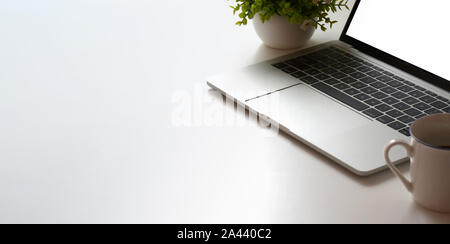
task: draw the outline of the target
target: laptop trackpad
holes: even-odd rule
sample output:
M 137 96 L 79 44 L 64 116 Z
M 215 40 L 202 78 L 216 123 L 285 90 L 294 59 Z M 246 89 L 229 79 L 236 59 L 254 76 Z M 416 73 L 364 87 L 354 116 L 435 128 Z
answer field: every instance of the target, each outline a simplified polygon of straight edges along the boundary
M 305 135 L 329 137 L 337 133 L 345 135 L 350 131 L 366 126 L 371 123 L 371 120 L 334 100 L 312 89 L 305 85 L 299 85 L 247 102 L 248 106 L 270 118 L 298 135 Z
M 277 122 L 296 136 L 330 155 L 336 160 L 343 162 L 356 172 L 364 174 L 385 166 L 382 151 L 383 146 L 389 141 L 394 138 L 407 139 L 406 137 L 394 131 L 386 126 L 381 126 L 377 123 L 335 100 L 303 84 L 290 88 L 247 102 L 249 107 Z M 391 156 L 394 161 L 401 160 L 405 155 L 399 147 L 394 149 Z

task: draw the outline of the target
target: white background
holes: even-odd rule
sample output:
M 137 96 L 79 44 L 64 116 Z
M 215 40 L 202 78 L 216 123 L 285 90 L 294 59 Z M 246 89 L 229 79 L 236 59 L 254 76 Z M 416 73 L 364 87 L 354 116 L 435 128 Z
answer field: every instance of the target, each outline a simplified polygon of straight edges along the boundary
M 172 123 L 173 96 L 181 91 L 200 101 L 202 107 L 246 120 L 244 115 L 236 113 L 233 107 L 222 103 L 219 97 L 205 86 L 205 77 L 286 54 L 263 46 L 251 26 L 239 28 L 226 0 L 166 1 L 144 0 L 1 0 L 0 8 L 0 222 L 5 223 L 237 223 L 400 223 L 450 223 L 450 216 L 424 210 L 415 204 L 397 178 L 389 171 L 365 178 L 357 177 L 301 143 L 283 134 L 270 137 L 265 136 L 265 130 L 250 122 L 246 125 L 216 126 L 197 125 L 177 126 Z M 340 24 L 330 33 L 317 32 L 309 46 L 338 37 L 348 12 L 339 15 Z M 407 174 L 409 165 L 402 165 L 401 170 Z M 200 109 L 194 113 L 203 116 L 204 110 Z
M 450 33 L 448 30 L 448 9 L 450 9 L 450 1 L 444 0 L 432 1 L 410 0 L 362 0 L 357 11 L 353 21 L 348 31 L 348 35 L 408 62 L 446 79 L 450 81 L 450 69 L 448 66 L 450 55 Z

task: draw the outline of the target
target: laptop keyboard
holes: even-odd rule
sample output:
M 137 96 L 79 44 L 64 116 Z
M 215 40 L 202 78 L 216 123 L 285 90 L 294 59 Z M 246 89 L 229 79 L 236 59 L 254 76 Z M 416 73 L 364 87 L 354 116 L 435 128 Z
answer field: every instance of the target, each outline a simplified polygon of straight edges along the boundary
M 409 137 L 410 133 L 410 127 L 414 121 L 428 115 L 442 113 L 450 113 L 450 104 L 449 100 L 392 73 L 378 66 L 359 58 L 336 47 L 332 46 L 312 53 L 272 65 L 335 99 Z

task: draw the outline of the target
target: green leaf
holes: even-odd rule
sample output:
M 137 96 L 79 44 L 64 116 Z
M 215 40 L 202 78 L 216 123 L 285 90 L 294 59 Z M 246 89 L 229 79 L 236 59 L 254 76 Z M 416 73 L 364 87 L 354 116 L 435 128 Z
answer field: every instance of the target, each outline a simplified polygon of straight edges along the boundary
M 234 1 L 236 5 L 234 6 L 230 6 L 233 10 L 233 14 L 238 15 L 239 21 L 235 24 L 240 26 L 248 24 L 248 20 L 252 19 L 258 15 L 263 23 L 271 19 L 272 16 L 277 15 L 286 17 L 289 22 L 295 24 L 302 24 L 305 20 L 309 20 L 313 21 L 313 27 L 317 29 L 319 26 L 322 31 L 326 31 L 328 26 L 331 28 L 338 22 L 327 16 L 331 12 L 342 11 L 343 8 L 349 10 L 348 4 L 348 0 L 333 0 L 328 3 L 320 0 L 315 4 L 310 0 L 227 0 L 230 1 Z

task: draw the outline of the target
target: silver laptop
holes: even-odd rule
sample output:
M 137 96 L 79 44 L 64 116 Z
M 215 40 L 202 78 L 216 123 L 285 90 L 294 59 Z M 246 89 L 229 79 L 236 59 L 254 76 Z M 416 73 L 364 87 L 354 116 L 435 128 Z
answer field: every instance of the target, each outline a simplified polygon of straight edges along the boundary
M 446 16 L 437 14 L 433 4 L 413 4 L 407 0 L 357 0 L 344 30 L 339 40 L 327 43 L 284 57 L 247 67 L 233 72 L 215 76 L 207 80 L 209 86 L 234 99 L 238 104 L 278 125 L 280 129 L 315 149 L 354 173 L 364 176 L 386 169 L 382 152 L 385 145 L 392 139 L 409 140 L 410 134 L 409 128 L 414 121 L 429 114 L 442 113 L 450 113 L 450 69 L 448 65 L 450 57 L 450 37 L 445 28 Z M 392 157 L 398 164 L 406 161 L 404 151 L 392 151 Z M 448 9 L 450 5 L 447 1 L 440 1 L 440 9 Z M 276 101 L 276 109 L 271 105 L 271 101 Z

